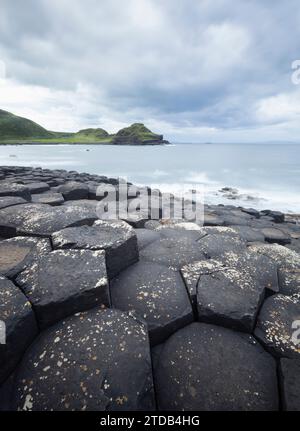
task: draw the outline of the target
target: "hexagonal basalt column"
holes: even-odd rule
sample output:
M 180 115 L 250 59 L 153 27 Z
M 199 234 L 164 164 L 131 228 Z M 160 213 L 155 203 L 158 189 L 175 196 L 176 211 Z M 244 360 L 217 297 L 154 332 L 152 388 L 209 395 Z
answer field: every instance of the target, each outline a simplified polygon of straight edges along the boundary
M 155 385 L 159 410 L 204 411 L 235 411 L 240 410 L 249 411 L 274 410 L 278 409 L 278 396 L 276 368 L 276 362 L 256 341 L 253 337 L 216 326 L 200 323 L 194 323 L 177 332 L 168 339 L 164 345 L 155 347 L 153 351 Z
M 129 311 L 133 310 L 147 322 L 148 326 L 151 343 L 154 345 L 162 342 L 175 331 L 188 324 L 193 321 L 193 315 L 190 301 L 180 274 L 162 265 L 148 262 L 139 262 L 120 274 L 111 284 L 111 294 L 113 306 L 124 311 Z
M 290 297 L 279 294 L 268 298 L 264 303 L 258 317 L 257 325 L 255 331 L 255 335 L 265 347 L 269 351 L 276 356 L 281 357 L 286 357 L 300 359 L 300 340 L 296 336 L 297 324 L 300 320 L 300 300 L 298 295 L 292 296 Z
M 43 333 L 31 347 L 24 358 L 20 366 L 13 397 L 13 409 L 24 410 L 47 411 L 72 410 L 114 411 L 143 410 L 154 410 L 155 406 L 153 388 L 151 362 L 148 337 L 145 325 L 134 318 L 117 310 L 101 310 L 95 309 L 71 317 L 59 323 Z
M 52 251 L 51 245 L 49 239 L 40 239 L 32 237 L 17 237 L 9 239 L 0 242 L 0 274 L 1 274 L 7 277 L 13 277 L 23 270 L 35 260 Z
M 105 250 L 106 258 L 107 272 L 110 279 L 114 277 L 126 268 L 138 260 L 138 253 L 137 238 L 133 228 L 126 223 L 122 221 L 97 220 L 93 226 L 84 226 L 73 228 L 69 228 L 56 232 L 52 236 L 52 241 L 55 248 L 72 249 L 80 249 Z
M 17 277 L 17 282 L 20 286 L 32 304 L 36 313 L 40 327 L 44 328 L 71 314 L 97 306 L 110 306 L 110 299 L 108 283 L 105 264 L 105 251 L 78 250 L 56 250 L 42 257 L 30 266 Z
M 31 306 L 27 299 L 18 287 L 4 277 L 0 276 L 0 351 L 0 384 L 4 381 L 14 369 L 21 358 L 24 352 L 37 334 L 38 330 L 34 314 Z

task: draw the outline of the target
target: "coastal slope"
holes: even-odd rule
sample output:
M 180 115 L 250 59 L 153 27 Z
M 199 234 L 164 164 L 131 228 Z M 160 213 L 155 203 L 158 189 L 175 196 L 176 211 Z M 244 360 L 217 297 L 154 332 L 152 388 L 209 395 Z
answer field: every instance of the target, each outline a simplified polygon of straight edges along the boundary
M 110 134 L 102 128 L 89 128 L 80 130 L 74 133 L 49 131 L 38 124 L 30 120 L 13 114 L 7 111 L 0 110 L 0 144 L 90 144 L 135 145 L 157 145 L 168 144 L 168 141 L 164 140 L 162 135 L 154 133 L 142 123 L 135 123 L 128 127 L 121 129 L 115 134 Z

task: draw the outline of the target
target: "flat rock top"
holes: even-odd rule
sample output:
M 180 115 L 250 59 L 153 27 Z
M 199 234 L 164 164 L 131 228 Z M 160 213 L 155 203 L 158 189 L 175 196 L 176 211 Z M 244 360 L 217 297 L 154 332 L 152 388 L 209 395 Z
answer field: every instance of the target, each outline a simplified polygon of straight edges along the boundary
M 276 410 L 278 406 L 277 379 L 276 374 L 276 362 L 255 340 L 252 336 L 247 336 L 230 330 L 215 326 L 201 323 L 193 323 L 172 336 L 154 356 L 154 371 L 159 408 L 164 410 L 206 410 L 210 411 L 221 410 Z
M 300 300 L 298 295 L 292 296 L 291 297 L 278 294 L 271 297 L 265 301 L 258 317 L 257 325 L 255 331 L 255 335 L 266 348 L 276 356 L 281 357 L 286 357 L 300 359 L 300 342 L 294 335 L 297 328 L 295 328 L 295 322 L 299 321 L 300 317 Z
M 27 410 L 146 410 L 154 409 L 153 388 L 151 372 L 151 363 L 147 332 L 145 326 L 128 315 L 117 310 L 93 310 L 86 313 L 79 314 L 61 322 L 44 333 L 40 337 L 28 351 L 22 363 L 17 377 L 16 388 L 14 396 L 14 405 L 16 409 Z
M 105 221 L 97 220 L 93 226 L 84 226 L 67 228 L 52 234 L 52 241 L 55 248 L 79 248 L 96 250 L 99 249 L 105 249 L 120 244 L 131 237 L 136 236 L 133 230 L 126 222 L 119 222 Z

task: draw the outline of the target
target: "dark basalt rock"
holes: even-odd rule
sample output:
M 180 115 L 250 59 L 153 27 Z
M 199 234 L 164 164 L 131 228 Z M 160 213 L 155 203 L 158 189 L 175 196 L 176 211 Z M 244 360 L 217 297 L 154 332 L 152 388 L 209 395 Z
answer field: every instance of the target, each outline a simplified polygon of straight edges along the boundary
M 183 266 L 193 261 L 204 260 L 204 255 L 199 246 L 198 242 L 185 235 L 184 232 L 177 238 L 162 238 L 152 243 L 140 251 L 140 257 L 145 261 L 162 264 L 174 269 L 179 269 Z
M 281 395 L 283 407 L 284 411 L 300 411 L 300 360 L 295 360 L 284 358 L 280 359 L 280 370 L 279 368 L 280 379 Z
M 24 200 L 29 201 L 31 200 L 31 194 L 28 187 L 21 184 L 5 182 L 1 182 L 0 185 L 0 197 L 10 196 L 19 197 L 23 198 Z
M 138 260 L 138 252 L 137 239 L 133 228 L 124 222 L 120 221 L 97 220 L 93 226 L 84 226 L 64 229 L 60 231 L 56 232 L 52 235 L 52 241 L 54 248 L 73 249 L 105 250 L 107 270 L 109 278 L 113 278 L 124 269 L 134 263 Z
M 282 245 L 289 244 L 291 241 L 290 235 L 287 234 L 280 230 L 276 228 L 268 227 L 270 228 L 263 228 L 262 231 L 265 237 L 265 240 L 270 243 L 277 243 Z
M 300 301 L 298 296 L 290 297 L 279 294 L 267 299 L 264 303 L 258 317 L 257 325 L 255 331 L 255 335 L 264 346 L 269 351 L 274 355 L 280 357 L 284 357 L 300 359 L 300 344 L 298 339 L 294 335 L 297 328 L 294 328 L 295 321 L 299 321 L 300 315 Z
M 137 236 L 139 250 L 141 250 L 153 242 L 160 238 L 160 236 L 158 232 L 152 231 L 148 229 L 141 228 L 139 229 L 135 229 L 135 232 Z
M 45 182 L 35 182 L 31 183 L 28 183 L 27 186 L 29 189 L 31 194 L 39 194 L 47 191 L 50 190 L 50 186 Z
M 260 218 L 260 212 L 258 210 L 251 208 L 241 208 L 241 211 L 246 213 L 256 218 Z
M 94 310 L 79 314 L 60 322 L 42 334 L 25 355 L 18 372 L 13 399 L 13 408 L 18 410 L 47 411 L 51 410 L 58 411 L 84 410 L 91 411 L 108 411 L 153 410 L 155 406 L 147 330 L 141 322 L 117 310 Z
M 110 300 L 108 284 L 105 263 L 105 255 L 104 251 L 78 250 L 56 250 L 44 256 L 41 256 L 39 260 L 30 266 L 17 277 L 17 283 L 21 287 L 25 294 L 32 304 L 38 320 L 40 327 L 44 328 L 64 318 L 69 315 L 97 306 L 110 306 Z
M 264 298 L 264 288 L 252 278 L 250 274 L 246 274 L 236 269 L 224 269 L 226 270 L 201 275 L 197 286 L 197 306 L 199 320 L 204 322 L 216 324 L 234 329 L 251 333 L 254 327 L 258 310 L 261 305 Z
M 279 292 L 278 278 L 277 273 L 277 264 L 267 256 L 255 253 L 250 249 L 237 253 L 231 252 L 227 252 L 222 256 L 218 258 L 225 266 L 229 267 L 234 268 L 243 273 L 247 277 L 252 278 L 263 288 L 265 288 L 277 293 Z
M 30 264 L 42 256 L 52 251 L 51 245 L 49 239 L 41 239 L 30 237 L 17 237 L 9 239 L 0 242 L 0 274 L 4 276 L 12 278 L 25 269 Z
M 197 261 L 182 267 L 180 271 L 184 281 L 190 297 L 190 298 L 195 311 L 197 307 L 197 286 L 201 275 L 208 275 L 218 271 L 224 270 L 224 265 L 220 262 L 212 259 L 208 259 L 210 260 Z
M 25 350 L 33 340 L 38 331 L 36 321 L 30 304 L 19 288 L 10 281 L 4 277 L 0 276 L 0 333 L 1 337 L 0 348 L 0 383 L 7 379 L 10 374 L 15 368 L 17 364 L 20 360 Z M 4 322 L 6 327 L 6 344 L 2 344 L 3 329 L 2 322 Z
M 89 195 L 89 189 L 88 185 L 79 182 L 71 181 L 70 181 L 59 187 L 58 190 L 63 196 L 65 200 L 71 200 L 88 199 Z
M 179 273 L 171 270 L 159 264 L 144 262 L 139 262 L 129 268 L 116 278 L 111 285 L 111 294 L 113 306 L 121 310 L 126 311 L 134 310 L 136 314 L 145 319 L 148 325 L 150 340 L 153 345 L 158 344 L 166 340 L 172 333 L 193 321 L 193 314 L 191 304 L 182 279 Z
M 49 236 L 54 232 L 67 227 L 78 226 L 86 224 L 92 224 L 97 218 L 96 205 L 76 204 L 52 207 L 48 204 L 31 204 L 19 205 L 15 207 L 6 208 L 0 211 L 0 236 L 9 237 L 19 234 L 43 236 Z
M 208 258 L 213 259 L 223 255 L 227 252 L 242 253 L 246 248 L 246 241 L 242 240 L 236 233 L 232 234 L 229 231 L 228 234 L 224 231 L 225 233 L 210 233 L 204 237 L 199 240 L 199 248 L 202 252 L 205 257 Z
M 277 264 L 278 268 L 278 277 L 279 287 L 280 293 L 287 295 L 292 295 L 300 293 L 300 255 L 294 251 L 288 249 L 288 248 L 278 245 L 266 245 L 261 244 L 251 246 L 251 250 L 255 251 L 255 252 L 266 256 L 273 260 Z
M 11 206 L 27 203 L 27 201 L 23 198 L 16 196 L 8 196 L 4 197 L 0 197 L 0 210 Z
M 224 219 L 215 214 L 206 214 L 205 212 L 204 217 L 204 226 L 220 226 L 224 225 Z
M 54 206 L 60 205 L 64 203 L 64 199 L 62 194 L 60 193 L 48 192 L 46 193 L 36 194 L 32 195 L 32 201 L 33 203 L 37 203 L 46 204 Z
M 247 411 L 276 410 L 278 406 L 278 398 L 276 368 L 275 360 L 257 343 L 253 337 L 234 332 L 228 329 L 201 323 L 195 323 L 177 332 L 169 338 L 162 348 L 158 346 L 158 354 L 154 356 L 154 367 L 155 385 L 159 410 L 194 411 L 233 411 L 242 410 Z
M 253 229 L 253 228 L 246 226 L 235 226 L 234 229 L 242 239 L 248 242 L 264 242 L 265 238 L 265 237 L 261 231 Z

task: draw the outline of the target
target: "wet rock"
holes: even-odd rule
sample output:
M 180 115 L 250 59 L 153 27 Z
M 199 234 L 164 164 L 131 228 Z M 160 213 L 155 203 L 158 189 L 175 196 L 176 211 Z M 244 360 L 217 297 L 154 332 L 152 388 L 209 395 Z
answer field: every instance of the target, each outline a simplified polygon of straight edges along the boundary
M 44 328 L 70 315 L 96 306 L 100 307 L 110 305 L 108 282 L 105 263 L 105 255 L 104 251 L 78 250 L 56 250 L 47 255 L 41 256 L 39 260 L 24 270 L 17 278 L 17 283 L 22 289 L 34 308 L 40 327 Z
M 300 255 L 294 251 L 280 245 L 275 244 L 271 245 L 263 244 L 251 246 L 251 250 L 255 251 L 257 253 L 262 254 L 270 258 L 277 264 L 278 268 L 278 277 L 279 287 L 280 293 L 287 295 L 292 295 L 300 293 Z
M 296 337 L 295 332 L 297 328 L 294 327 L 295 322 L 299 322 L 300 314 L 300 300 L 298 296 L 290 297 L 279 294 L 268 298 L 264 303 L 258 317 L 257 325 L 255 331 L 255 335 L 265 347 L 269 351 L 274 355 L 280 357 L 286 357 L 300 359 L 300 340 Z
M 47 191 L 50 190 L 50 186 L 45 182 L 35 182 L 27 184 L 27 186 L 29 189 L 31 194 L 39 194 Z
M 137 236 L 139 250 L 143 249 L 144 248 L 156 240 L 160 238 L 160 236 L 158 232 L 152 231 L 148 229 L 144 229 L 142 228 L 140 229 L 136 229 L 135 232 Z
M 64 199 L 61 193 L 58 193 L 48 192 L 46 193 L 36 194 L 32 195 L 32 201 L 33 203 L 37 203 L 46 204 L 54 206 L 63 204 L 64 203 Z
M 191 262 L 205 259 L 204 255 L 199 246 L 198 242 L 186 235 L 183 231 L 177 238 L 161 238 L 141 250 L 140 255 L 141 259 L 151 262 L 162 264 L 174 269 L 179 269 L 183 266 Z
M 21 184 L 5 182 L 1 182 L 0 185 L 0 197 L 10 196 L 19 197 L 23 198 L 24 200 L 29 201 L 31 200 L 31 195 L 28 187 Z
M 17 377 L 13 400 L 14 409 L 21 410 L 46 411 L 52 410 L 57 411 L 85 410 L 90 411 L 119 411 L 151 410 L 155 409 L 150 356 L 147 331 L 144 324 L 122 312 L 115 310 L 101 310 L 95 309 L 85 313 L 79 314 L 60 322 L 42 334 L 40 338 L 33 344 L 21 363 Z
M 38 332 L 35 318 L 30 304 L 20 289 L 9 280 L 4 277 L 0 276 L 0 336 L 1 340 L 0 345 L 0 383 L 4 382 L 14 369 L 21 358 L 25 350 L 30 344 Z M 5 325 L 6 339 L 6 344 L 2 344 L 4 335 L 3 321 Z
M 282 245 L 289 244 L 291 241 L 290 235 L 287 234 L 280 230 L 275 228 L 270 227 L 268 228 L 263 228 L 262 231 L 265 237 L 265 240 L 270 243 L 277 243 Z
M 280 372 L 279 370 L 280 378 L 281 395 L 283 407 L 284 411 L 300 411 L 300 360 L 295 360 L 284 358 L 280 359 Z
M 137 315 L 144 319 L 148 325 L 149 334 L 152 345 L 158 344 L 166 340 L 172 333 L 193 321 L 193 316 L 191 304 L 184 284 L 180 274 L 156 263 L 139 262 L 126 270 L 115 279 L 111 285 L 111 294 L 113 306 L 118 309 L 125 311 L 129 311 L 134 310 Z
M 41 239 L 30 237 L 17 237 L 1 241 L 0 246 L 0 274 L 7 277 L 12 278 L 25 269 L 30 264 L 41 256 L 52 251 L 51 245 L 49 239 Z
M 114 277 L 126 268 L 138 260 L 138 253 L 137 238 L 132 227 L 122 221 L 97 220 L 93 226 L 84 226 L 64 229 L 60 231 L 56 232 L 52 235 L 52 241 L 54 248 L 73 249 L 105 250 L 107 270 L 108 275 L 110 279 Z
M 249 411 L 274 410 L 278 409 L 278 398 L 276 368 L 275 360 L 258 344 L 252 336 L 247 336 L 221 327 L 200 323 L 194 323 L 171 336 L 163 346 L 157 346 L 160 350 L 154 363 L 154 371 L 158 408 L 162 410 L 187 411 L 236 411 L 240 410 Z
M 204 322 L 216 324 L 234 329 L 251 333 L 255 325 L 257 314 L 264 298 L 264 288 L 255 281 L 250 275 L 236 269 L 224 269 L 226 270 L 201 275 L 197 287 L 197 307 L 199 320 Z
M 5 197 L 0 197 L 0 210 L 11 206 L 23 204 L 28 202 L 26 200 L 20 197 L 16 196 L 7 196 Z
M 89 189 L 88 185 L 79 182 L 71 181 L 62 185 L 58 188 L 58 192 L 60 192 L 63 196 L 65 200 L 73 200 L 88 199 L 89 195 Z

